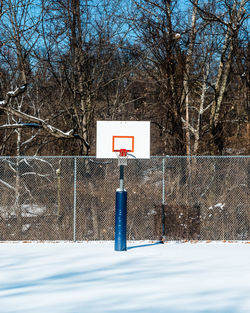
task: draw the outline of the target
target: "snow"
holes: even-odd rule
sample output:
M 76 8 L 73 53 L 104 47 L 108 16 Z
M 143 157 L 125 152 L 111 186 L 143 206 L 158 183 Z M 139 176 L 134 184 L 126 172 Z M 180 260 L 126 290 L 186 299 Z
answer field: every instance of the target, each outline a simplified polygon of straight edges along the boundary
M 114 252 L 114 242 L 80 242 L 76 243 L 64 242 L 27 243 L 23 242 L 12 243 L 0 242 L 0 313 L 29 313 L 33 312 L 40 313 L 50 312 L 57 313 L 96 313 L 100 312 L 161 313 L 200 312 L 233 313 L 250 312 L 250 273 L 249 269 L 250 245 L 245 242 L 169 242 L 162 244 L 146 241 L 142 242 L 128 242 L 128 250 L 124 252 Z
M 46 210 L 46 207 L 42 207 L 38 205 L 34 204 L 30 205 L 28 204 L 25 204 L 21 205 L 21 215 L 24 217 L 32 217 L 41 215 L 45 214 Z M 0 207 L 0 212 L 2 217 L 6 217 L 6 218 L 11 215 L 12 217 L 17 215 L 15 213 L 15 208 L 13 207 L 9 209 L 3 208 L 5 207 Z
M 19 90 L 18 89 L 17 87 L 15 91 L 11 91 L 7 92 L 7 94 L 12 96 L 16 94 L 15 93 Z
M 224 209 L 225 203 L 221 204 L 223 203 L 218 203 L 213 206 L 211 206 L 207 209 L 212 210 L 215 208 L 222 210 Z
M 215 206 L 215 208 L 218 208 L 223 209 L 225 205 L 225 203 L 221 204 L 223 203 L 217 203 Z

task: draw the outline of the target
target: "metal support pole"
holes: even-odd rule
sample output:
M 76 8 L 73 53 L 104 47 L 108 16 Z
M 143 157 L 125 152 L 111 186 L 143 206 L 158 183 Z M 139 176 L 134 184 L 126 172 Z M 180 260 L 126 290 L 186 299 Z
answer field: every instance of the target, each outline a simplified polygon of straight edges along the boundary
M 165 207 L 165 158 L 163 158 L 162 161 L 162 199 L 161 214 L 162 230 L 162 236 L 161 240 L 164 241 L 165 239 Z
M 120 165 L 120 190 L 123 191 L 124 189 L 124 165 Z
M 124 191 L 124 166 L 120 164 L 120 187 L 116 192 L 116 202 L 115 223 L 115 251 L 126 251 L 127 249 L 126 239 L 127 225 L 127 193 L 125 189 Z
M 77 197 L 76 190 L 77 182 L 76 184 L 77 176 L 77 160 L 78 159 L 74 158 L 74 202 L 73 206 L 74 204 L 73 213 L 73 239 L 75 243 L 76 241 L 76 207 L 77 203 L 76 205 Z

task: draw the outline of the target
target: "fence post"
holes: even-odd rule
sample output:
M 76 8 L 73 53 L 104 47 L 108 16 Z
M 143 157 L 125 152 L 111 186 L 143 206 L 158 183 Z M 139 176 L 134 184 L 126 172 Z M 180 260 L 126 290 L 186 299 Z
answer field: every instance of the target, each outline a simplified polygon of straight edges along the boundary
M 74 205 L 73 212 L 74 210 L 73 215 L 73 241 L 76 242 L 76 203 L 77 199 L 76 188 L 77 170 L 77 160 L 78 159 L 74 158 Z
M 161 240 L 164 241 L 165 239 L 165 157 L 163 157 L 162 162 L 162 200 L 161 211 L 161 215 L 162 233 Z

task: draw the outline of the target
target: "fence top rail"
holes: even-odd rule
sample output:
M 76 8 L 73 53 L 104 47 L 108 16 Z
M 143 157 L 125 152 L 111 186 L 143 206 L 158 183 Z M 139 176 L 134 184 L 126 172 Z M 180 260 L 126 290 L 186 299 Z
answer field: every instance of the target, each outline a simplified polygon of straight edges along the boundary
M 168 155 L 164 156 L 151 156 L 151 158 L 185 158 L 183 159 L 192 158 L 196 159 L 200 158 L 203 159 L 222 158 L 250 158 L 250 155 L 226 155 L 222 156 L 204 155 L 198 156 L 194 155 L 190 156 L 183 156 L 171 155 Z
M 244 158 L 250 158 L 250 155 L 237 155 L 217 156 L 210 155 L 194 156 L 196 155 L 191 156 L 187 156 L 169 155 L 165 155 L 161 156 L 152 156 L 149 158 L 154 159 L 171 159 L 169 158 L 178 159 L 182 159 L 180 158 L 187 159 L 187 158 L 194 159 L 213 159 L 217 158 L 217 159 Z M 0 156 L 0 160 L 3 159 L 12 159 L 16 158 L 25 159 L 46 159 L 50 158 L 59 159 L 57 158 L 64 159 L 96 159 L 96 156 L 63 156 L 57 155 L 59 156 Z

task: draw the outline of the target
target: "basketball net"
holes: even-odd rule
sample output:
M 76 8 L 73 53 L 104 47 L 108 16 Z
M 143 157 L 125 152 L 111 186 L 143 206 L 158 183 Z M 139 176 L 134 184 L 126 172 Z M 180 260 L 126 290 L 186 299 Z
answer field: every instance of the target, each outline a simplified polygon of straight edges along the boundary
M 120 149 L 120 150 L 115 152 L 117 156 L 118 160 L 118 166 L 124 165 L 126 166 L 127 164 L 128 156 L 127 152 L 129 152 L 125 149 Z

